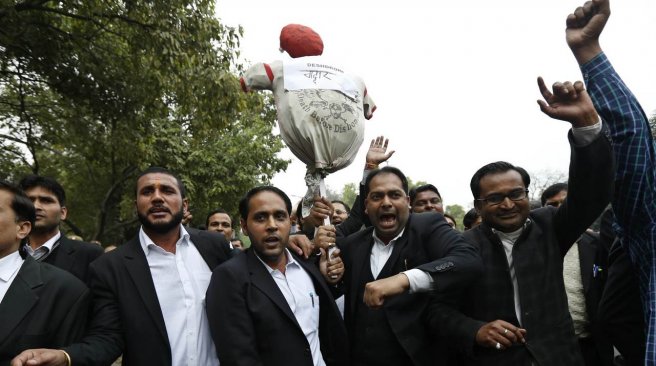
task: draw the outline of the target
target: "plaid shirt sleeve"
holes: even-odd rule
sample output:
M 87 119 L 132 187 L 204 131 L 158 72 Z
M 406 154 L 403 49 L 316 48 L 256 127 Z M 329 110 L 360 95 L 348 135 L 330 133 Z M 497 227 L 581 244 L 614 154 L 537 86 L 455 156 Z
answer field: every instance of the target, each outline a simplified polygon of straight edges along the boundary
M 656 364 L 656 313 L 649 310 L 656 307 L 656 154 L 647 116 L 635 97 L 621 79 L 605 55 L 601 53 L 581 67 L 585 82 L 596 109 L 609 129 L 613 145 L 617 169 L 615 180 L 615 191 L 612 201 L 613 210 L 616 216 L 615 231 L 627 251 L 638 274 L 646 321 L 648 325 L 646 364 L 652 365 Z

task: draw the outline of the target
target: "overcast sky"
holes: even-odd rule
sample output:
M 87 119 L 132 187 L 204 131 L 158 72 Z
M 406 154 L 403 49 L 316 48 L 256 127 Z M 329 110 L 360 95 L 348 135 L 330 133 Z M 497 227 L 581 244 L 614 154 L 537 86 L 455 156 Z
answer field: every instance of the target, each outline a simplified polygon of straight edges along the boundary
M 581 79 L 578 67 L 565 42 L 565 17 L 583 2 L 572 0 L 528 1 L 512 0 L 491 1 L 483 0 L 433 2 L 410 0 L 395 2 L 360 0 L 335 0 L 327 1 L 291 0 L 268 1 L 218 0 L 217 15 L 227 25 L 244 27 L 240 50 L 244 64 L 289 59 L 278 51 L 280 29 L 288 23 L 297 23 L 312 27 L 323 39 L 325 56 L 342 64 L 349 71 L 361 76 L 378 107 L 372 119 L 366 122 L 364 143 L 353 165 L 327 177 L 326 182 L 331 189 L 339 191 L 345 183 L 359 181 L 369 140 L 380 134 L 390 137 L 390 147 L 397 152 L 390 160 L 390 165 L 397 166 L 413 179 L 430 182 L 438 187 L 446 203 L 471 207 L 470 177 L 482 165 L 499 160 L 505 160 L 534 172 L 549 170 L 566 172 L 569 160 L 569 147 L 566 136 L 570 124 L 550 119 L 541 113 L 536 102 L 540 96 L 536 82 L 537 76 L 542 75 L 549 86 L 553 81 Z M 653 0 L 616 0 L 611 3 L 612 14 L 601 41 L 603 48 L 624 80 L 637 96 L 649 116 L 656 111 L 656 4 Z M 281 156 L 293 160 L 286 172 L 277 174 L 272 183 L 288 193 L 294 202 L 305 193 L 304 165 L 287 150 Z

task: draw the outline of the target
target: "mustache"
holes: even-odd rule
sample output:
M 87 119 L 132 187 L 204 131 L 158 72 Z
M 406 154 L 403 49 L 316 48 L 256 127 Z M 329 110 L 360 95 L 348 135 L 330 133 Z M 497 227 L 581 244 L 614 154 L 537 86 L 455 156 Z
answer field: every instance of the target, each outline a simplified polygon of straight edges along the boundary
M 148 211 L 148 213 L 162 212 L 164 212 L 172 213 L 171 210 L 163 206 L 157 206 L 150 208 Z

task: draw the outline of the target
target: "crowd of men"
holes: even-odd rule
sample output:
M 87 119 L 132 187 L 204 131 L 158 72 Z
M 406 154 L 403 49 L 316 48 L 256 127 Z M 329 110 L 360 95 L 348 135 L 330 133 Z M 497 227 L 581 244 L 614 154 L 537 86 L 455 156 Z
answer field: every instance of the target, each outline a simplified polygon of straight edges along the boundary
M 248 250 L 234 236 L 235 226 L 226 210 L 218 209 L 207 214 L 204 231 L 186 226 L 190 216 L 184 184 L 175 173 L 161 167 L 149 167 L 136 178 L 135 207 L 141 225 L 137 236 L 106 254 L 98 245 L 67 239 L 59 229 L 67 214 L 65 190 L 54 179 L 28 175 L 16 185 L 0 181 L 0 365 L 110 365 L 122 356 L 123 365 L 416 365 L 617 365 L 656 364 L 655 324 L 656 276 L 655 250 L 656 190 L 654 145 L 644 112 L 602 52 L 598 39 L 610 14 L 608 0 L 593 0 L 578 8 L 567 19 L 567 42 L 581 68 L 586 83 L 555 83 L 550 91 L 539 77 L 540 109 L 550 117 L 570 123 L 571 158 L 568 181 L 551 186 L 542 193 L 540 208 L 532 209 L 529 201 L 530 177 L 524 169 L 507 162 L 493 162 L 478 169 L 470 181 L 475 206 L 465 217 L 463 234 L 455 229 L 455 219 L 444 213 L 442 195 L 433 184 L 410 188 L 401 169 L 378 166 L 393 156 L 383 136 L 371 141 L 358 197 L 353 204 L 317 197 L 309 216 L 303 217 L 281 189 L 271 186 L 253 187 L 239 201 L 239 230 L 251 240 Z M 599 233 L 589 228 L 601 216 Z

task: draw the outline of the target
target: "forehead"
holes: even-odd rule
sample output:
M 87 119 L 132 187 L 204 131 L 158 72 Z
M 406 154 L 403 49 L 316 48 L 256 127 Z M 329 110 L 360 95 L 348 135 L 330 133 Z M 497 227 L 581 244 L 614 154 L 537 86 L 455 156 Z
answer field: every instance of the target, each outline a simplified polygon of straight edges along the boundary
M 223 213 L 216 213 L 211 216 L 209 221 L 211 222 L 214 221 L 224 221 L 231 222 L 231 218 L 227 214 Z
M 546 202 L 557 201 L 563 200 L 566 198 L 568 190 L 562 190 L 561 191 L 554 195 L 546 199 Z
M 173 186 L 177 191 L 178 185 L 176 179 L 172 176 L 167 174 L 161 173 L 150 173 L 145 175 L 138 179 L 137 184 L 137 190 L 149 186 Z
M 342 204 L 337 202 L 333 203 L 332 203 L 334 208 L 337 209 L 339 209 L 343 211 L 346 211 L 346 207 Z
M 256 194 L 250 198 L 249 203 L 249 216 L 256 212 L 268 212 L 283 211 L 288 212 L 284 200 L 277 194 L 270 191 L 261 191 Z
M 525 188 L 524 183 L 520 174 L 520 173 L 514 170 L 510 170 L 505 172 L 488 174 L 481 178 L 480 183 L 480 195 L 484 196 L 491 193 L 496 193 L 505 192 L 514 189 L 521 188 Z
M 58 201 L 56 196 L 53 192 L 48 189 L 44 187 L 38 186 L 36 186 L 25 190 L 25 194 L 30 198 L 35 197 L 42 196 L 40 197 L 46 196 L 50 197 L 57 201 Z
M 415 201 L 420 200 L 429 200 L 435 198 L 439 198 L 439 195 L 436 193 L 430 190 L 425 190 L 427 191 L 424 191 L 417 193 L 415 197 Z
M 1 211 L 5 211 L 9 210 L 9 211 L 13 212 L 13 209 L 11 209 L 11 203 L 13 199 L 14 195 L 8 191 L 4 190 L 5 189 L 0 189 L 0 209 Z
M 369 184 L 369 192 L 378 191 L 386 191 L 398 189 L 399 190 L 403 190 L 403 184 L 400 178 L 396 174 L 390 173 L 380 173 L 371 180 Z

